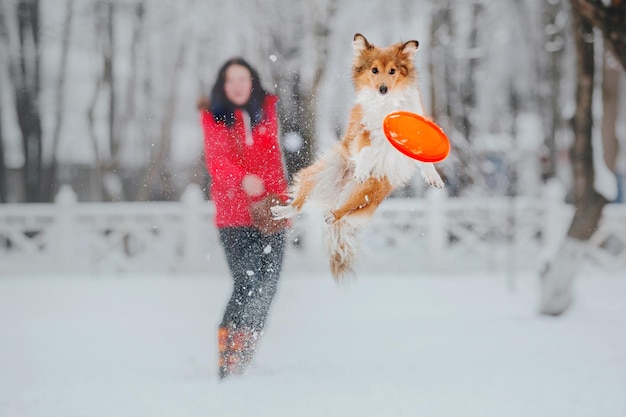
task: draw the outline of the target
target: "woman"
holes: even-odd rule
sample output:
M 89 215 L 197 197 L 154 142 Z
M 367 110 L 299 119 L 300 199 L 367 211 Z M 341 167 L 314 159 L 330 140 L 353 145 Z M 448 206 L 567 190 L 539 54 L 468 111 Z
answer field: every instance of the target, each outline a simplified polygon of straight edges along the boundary
M 278 138 L 277 97 L 266 92 L 262 87 L 257 72 L 243 59 L 235 58 L 226 62 L 220 69 L 209 99 L 203 97 L 199 102 L 204 138 L 207 169 L 211 177 L 211 193 L 216 209 L 215 221 L 234 283 L 234 290 L 225 310 L 218 332 L 220 378 L 243 372 L 251 361 L 258 340 L 265 325 L 270 305 L 275 294 L 283 262 L 285 222 L 272 220 L 269 206 L 286 201 L 287 185 Z

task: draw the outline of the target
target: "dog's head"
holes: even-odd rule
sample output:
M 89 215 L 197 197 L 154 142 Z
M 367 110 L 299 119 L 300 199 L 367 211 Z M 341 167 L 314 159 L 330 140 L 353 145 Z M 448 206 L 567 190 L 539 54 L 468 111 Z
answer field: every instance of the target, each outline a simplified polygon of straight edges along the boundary
M 352 78 L 356 89 L 369 88 L 375 89 L 381 95 L 385 95 L 397 89 L 408 87 L 416 81 L 417 75 L 413 61 L 419 44 L 416 40 L 397 43 L 385 48 L 379 47 L 369 43 L 363 34 L 358 33 L 354 35 L 353 48 L 355 53 L 352 71 Z

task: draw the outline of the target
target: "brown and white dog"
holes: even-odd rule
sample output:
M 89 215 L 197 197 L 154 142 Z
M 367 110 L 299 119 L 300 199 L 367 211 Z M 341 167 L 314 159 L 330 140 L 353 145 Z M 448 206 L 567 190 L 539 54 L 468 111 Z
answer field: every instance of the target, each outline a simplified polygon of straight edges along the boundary
M 385 116 L 394 110 L 405 110 L 424 115 L 422 99 L 418 84 L 418 76 L 414 63 L 414 57 L 418 47 L 416 40 L 394 44 L 385 48 L 370 44 L 362 34 L 355 34 L 353 45 L 355 55 L 352 69 L 352 78 L 356 95 L 347 130 L 342 140 L 326 152 L 314 163 L 298 172 L 290 191 L 291 203 L 286 206 L 275 206 L 271 209 L 275 219 L 294 217 L 309 202 L 326 210 L 325 218 L 327 226 L 326 232 L 331 271 L 336 280 L 352 275 L 357 243 L 356 234 L 366 224 L 382 201 L 395 189 L 404 185 L 412 178 L 418 165 L 427 184 L 443 189 L 443 182 L 433 164 L 417 162 L 396 150 L 386 139 L 382 127 Z

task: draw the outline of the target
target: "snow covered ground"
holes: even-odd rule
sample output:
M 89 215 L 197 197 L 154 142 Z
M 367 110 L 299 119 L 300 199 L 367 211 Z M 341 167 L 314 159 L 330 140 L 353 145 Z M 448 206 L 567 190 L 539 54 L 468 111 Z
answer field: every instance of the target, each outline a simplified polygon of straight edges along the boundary
M 536 279 L 530 274 L 517 276 L 517 290 L 509 291 L 504 276 L 361 276 L 349 286 L 338 287 L 325 275 L 284 276 L 255 364 L 246 376 L 220 382 L 216 378 L 216 328 L 230 288 L 229 278 L 156 276 L 0 277 L 0 417 L 78 417 L 269 416 L 274 417 L 369 416 L 553 417 L 626 416 L 626 278 L 622 273 L 581 278 L 577 283 L 577 305 L 562 318 L 547 318 L 536 315 Z

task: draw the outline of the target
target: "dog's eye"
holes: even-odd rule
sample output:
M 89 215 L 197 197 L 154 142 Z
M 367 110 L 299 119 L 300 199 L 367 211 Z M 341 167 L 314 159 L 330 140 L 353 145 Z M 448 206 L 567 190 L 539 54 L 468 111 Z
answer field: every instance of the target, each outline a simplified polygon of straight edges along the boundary
M 372 73 L 376 74 L 380 71 L 377 70 L 379 69 L 375 67 L 371 69 Z
M 393 68 L 389 70 L 389 74 L 393 75 L 394 73 L 395 75 L 396 69 L 393 69 Z

